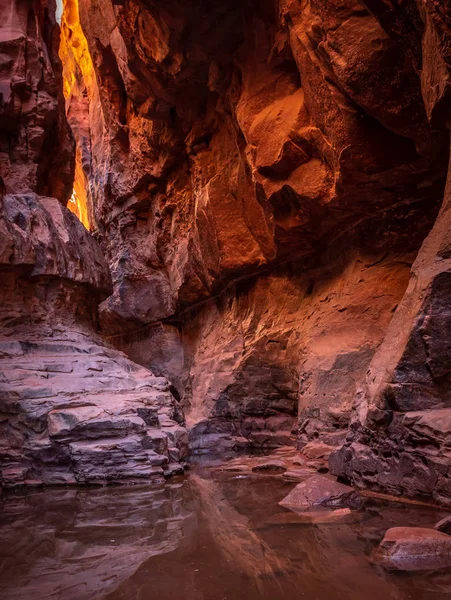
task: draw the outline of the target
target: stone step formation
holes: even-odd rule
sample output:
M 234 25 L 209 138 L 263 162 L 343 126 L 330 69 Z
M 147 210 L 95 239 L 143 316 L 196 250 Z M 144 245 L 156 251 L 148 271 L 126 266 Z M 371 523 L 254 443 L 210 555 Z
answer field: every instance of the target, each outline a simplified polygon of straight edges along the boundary
M 182 415 L 165 377 L 155 377 L 149 370 L 130 361 L 122 352 L 107 346 L 95 332 L 89 309 L 90 300 L 95 299 L 103 285 L 108 285 L 108 273 L 98 247 L 75 217 L 56 200 L 24 195 L 4 197 L 0 226 L 3 232 L 1 262 L 3 278 L 0 341 L 0 483 L 6 488 L 22 485 L 135 483 L 163 478 L 183 471 L 183 459 L 187 456 L 188 435 L 182 424 Z M 99 271 L 95 274 L 83 266 L 92 264 L 92 252 L 98 252 Z M 26 238 L 27 252 L 16 244 Z M 80 314 L 79 302 L 85 305 L 86 313 Z M 72 247 L 76 240 L 78 256 Z M 91 255 L 83 254 L 85 249 L 91 250 Z

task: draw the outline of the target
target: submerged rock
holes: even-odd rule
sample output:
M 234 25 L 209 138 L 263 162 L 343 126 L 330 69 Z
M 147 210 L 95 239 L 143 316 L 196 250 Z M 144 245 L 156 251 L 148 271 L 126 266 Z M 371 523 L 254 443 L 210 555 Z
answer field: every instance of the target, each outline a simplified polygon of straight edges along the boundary
M 433 570 L 451 567 L 451 537 L 439 531 L 432 529 L 416 527 L 396 527 L 388 530 L 373 557 L 375 563 L 389 570 L 409 571 L 426 570 Z
M 298 468 L 296 469 L 290 469 L 284 472 L 282 476 L 284 480 L 292 481 L 296 481 L 300 482 L 313 475 L 316 470 L 309 468 Z
M 312 511 L 299 514 L 291 512 L 276 514 L 266 521 L 266 524 L 271 525 L 301 525 L 322 524 L 345 523 L 355 522 L 355 516 L 349 508 L 341 508 L 343 509 L 331 510 Z

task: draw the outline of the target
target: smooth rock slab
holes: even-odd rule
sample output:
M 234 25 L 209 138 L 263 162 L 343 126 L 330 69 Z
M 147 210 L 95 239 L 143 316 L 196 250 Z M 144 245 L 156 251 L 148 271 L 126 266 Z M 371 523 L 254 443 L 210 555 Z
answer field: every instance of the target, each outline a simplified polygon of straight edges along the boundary
M 289 481 L 295 481 L 300 482 L 311 476 L 315 473 L 315 470 L 310 468 L 301 468 L 297 469 L 290 469 L 284 472 L 282 476 L 283 479 Z
M 373 557 L 375 563 L 389 570 L 408 571 L 414 571 L 433 570 L 451 567 L 451 537 L 434 529 L 411 527 L 396 527 L 388 530 Z
M 296 511 L 307 511 L 317 507 L 344 507 L 355 506 L 359 504 L 360 498 L 353 488 L 340 483 L 331 478 L 317 474 L 310 477 L 305 481 L 297 485 L 284 499 L 279 502 L 279 505 Z
M 20 485 L 90 483 L 98 484 L 143 482 L 184 470 L 179 462 L 186 456 L 188 448 L 188 433 L 178 421 L 177 407 L 166 380 L 156 377 L 149 371 L 131 362 L 121 353 L 108 347 L 89 329 L 66 325 L 65 330 L 48 337 L 42 327 L 31 328 L 17 339 L 25 349 L 20 356 L 0 357 L 0 368 L 4 380 L 0 384 L 3 401 L 0 409 L 0 485 L 6 488 Z M 52 378 L 42 377 L 35 367 L 45 363 L 51 367 L 55 363 L 59 368 L 52 371 Z M 7 401 L 4 393 L 11 389 L 17 398 Z M 102 378 L 97 377 L 101 367 Z M 89 372 L 94 367 L 95 376 Z

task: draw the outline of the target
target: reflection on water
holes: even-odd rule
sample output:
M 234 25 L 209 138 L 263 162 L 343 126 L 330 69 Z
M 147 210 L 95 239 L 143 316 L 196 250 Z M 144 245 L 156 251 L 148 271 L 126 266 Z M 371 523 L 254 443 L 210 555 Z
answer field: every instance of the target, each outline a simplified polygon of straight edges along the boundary
M 372 566 L 367 556 L 387 528 L 396 525 L 432 525 L 443 513 L 418 507 L 372 503 L 356 514 L 355 521 L 323 525 L 284 524 L 278 502 L 292 488 L 277 478 L 261 477 L 214 476 L 200 472 L 185 479 L 156 487 L 46 490 L 0 498 L 0 599 L 5 600 L 157 600 L 300 600 L 446 600 L 451 592 L 451 573 L 390 575 Z

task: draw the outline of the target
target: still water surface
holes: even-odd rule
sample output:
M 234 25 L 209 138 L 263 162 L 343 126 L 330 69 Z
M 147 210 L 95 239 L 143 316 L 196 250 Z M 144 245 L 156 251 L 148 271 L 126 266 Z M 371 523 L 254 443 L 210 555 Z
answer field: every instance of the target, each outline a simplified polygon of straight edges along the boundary
M 280 524 L 282 513 L 289 514 L 276 504 L 294 487 L 274 477 L 248 477 L 210 473 L 204 470 L 192 472 L 186 479 L 175 480 L 157 487 L 64 489 L 53 489 L 21 494 L 5 494 L 0 500 L 0 599 L 5 600 L 310 600 L 450 600 L 451 572 L 412 575 L 388 574 L 372 565 L 367 556 L 388 527 L 399 525 L 431 526 L 445 513 L 431 509 L 370 501 L 361 511 L 356 512 L 352 522 L 324 525 Z

